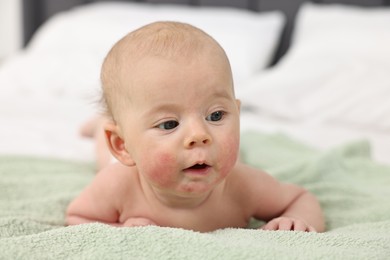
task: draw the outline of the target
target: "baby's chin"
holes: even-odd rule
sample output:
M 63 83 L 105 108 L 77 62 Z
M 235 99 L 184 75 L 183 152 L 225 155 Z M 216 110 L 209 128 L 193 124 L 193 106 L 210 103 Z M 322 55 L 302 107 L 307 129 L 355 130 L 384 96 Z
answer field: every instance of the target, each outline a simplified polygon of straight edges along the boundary
M 207 196 L 220 185 L 221 182 L 223 182 L 223 178 L 219 178 L 211 181 L 193 180 L 190 182 L 183 184 L 182 184 L 178 187 L 178 191 L 180 195 L 185 196 L 189 198 L 195 198 L 200 197 Z

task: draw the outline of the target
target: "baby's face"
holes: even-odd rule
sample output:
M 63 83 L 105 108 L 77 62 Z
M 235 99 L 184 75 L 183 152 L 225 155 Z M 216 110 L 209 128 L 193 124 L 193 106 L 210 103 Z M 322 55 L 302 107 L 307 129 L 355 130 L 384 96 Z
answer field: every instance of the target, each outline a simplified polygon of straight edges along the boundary
M 140 173 L 151 186 L 162 194 L 188 197 L 203 195 L 211 190 L 227 176 L 236 162 L 238 156 L 239 142 L 239 105 L 234 96 L 231 75 L 228 65 L 220 59 L 213 59 L 203 56 L 189 60 L 180 59 L 171 60 L 160 58 L 147 58 L 141 61 L 132 71 L 132 75 L 137 75 L 136 79 L 128 77 L 130 101 L 128 106 L 121 115 L 118 123 L 124 138 L 127 151 L 131 154 Z

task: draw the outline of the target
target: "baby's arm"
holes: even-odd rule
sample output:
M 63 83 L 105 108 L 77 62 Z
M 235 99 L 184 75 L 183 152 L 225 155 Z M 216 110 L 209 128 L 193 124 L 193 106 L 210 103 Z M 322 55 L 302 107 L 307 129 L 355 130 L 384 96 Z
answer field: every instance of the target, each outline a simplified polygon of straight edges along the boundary
M 116 208 L 115 203 L 115 195 L 113 192 L 115 184 L 112 179 L 109 178 L 109 167 L 104 169 L 96 175 L 95 179 L 82 191 L 80 195 L 73 200 L 69 205 L 66 212 L 66 221 L 68 225 L 74 225 L 95 222 L 100 222 L 112 225 L 119 225 L 118 221 L 119 217 L 119 212 Z
M 269 175 L 263 172 L 242 164 L 239 167 L 248 174 L 245 173 L 247 190 L 250 194 L 250 203 L 253 207 L 255 212 L 253 216 L 257 218 L 268 222 L 262 228 L 266 230 L 286 230 L 315 231 L 320 232 L 324 231 L 324 222 L 321 208 L 315 197 L 310 193 L 301 187 L 291 184 L 284 184 L 279 182 Z
M 282 210 L 280 216 L 272 219 L 261 228 L 265 230 L 283 230 L 310 231 L 324 232 L 324 222 L 321 209 L 317 200 L 312 194 L 300 187 L 290 184 L 279 184 L 275 191 L 279 190 L 281 197 L 279 206 Z M 275 192 L 273 196 L 276 196 Z
M 91 184 L 76 198 L 69 204 L 66 214 L 66 221 L 68 225 L 75 225 L 87 223 L 98 222 L 120 227 L 123 226 L 136 226 L 155 225 L 155 223 L 146 218 L 139 217 L 129 218 L 122 223 L 120 223 L 120 209 L 123 205 L 121 198 L 128 198 L 125 193 L 129 186 L 129 178 L 125 178 L 130 174 L 125 171 L 124 166 L 112 164 L 99 172 Z

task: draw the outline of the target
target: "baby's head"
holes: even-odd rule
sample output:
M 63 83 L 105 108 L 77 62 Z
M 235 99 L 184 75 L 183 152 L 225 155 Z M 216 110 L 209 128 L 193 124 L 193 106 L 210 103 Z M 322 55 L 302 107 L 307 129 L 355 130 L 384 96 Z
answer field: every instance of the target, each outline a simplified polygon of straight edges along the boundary
M 140 174 L 157 193 L 168 195 L 189 196 L 202 196 L 223 180 L 233 168 L 238 157 L 239 137 L 239 102 L 234 98 L 233 81 L 229 61 L 224 51 L 216 41 L 204 32 L 190 25 L 173 22 L 158 22 L 143 27 L 127 35 L 112 48 L 104 62 L 102 70 L 103 91 L 108 110 L 113 120 L 104 127 L 111 152 L 122 163 L 129 166 L 136 166 Z
M 137 68 L 142 67 L 142 63 L 145 59 L 158 58 L 170 60 L 174 62 L 181 62 L 185 64 L 202 55 L 207 57 L 207 63 L 212 63 L 224 70 L 227 77 L 232 77 L 229 61 L 224 51 L 218 43 L 211 37 L 201 30 L 188 24 L 176 22 L 155 22 L 142 27 L 128 34 L 115 44 L 106 57 L 102 67 L 101 76 L 103 91 L 103 100 L 106 110 L 108 116 L 115 120 L 117 120 L 120 113 L 132 98 L 133 91 L 138 91 L 137 79 L 141 76 L 153 77 L 154 75 L 148 73 L 148 68 L 145 68 L 144 74 L 139 75 Z M 233 79 L 230 88 L 233 90 Z

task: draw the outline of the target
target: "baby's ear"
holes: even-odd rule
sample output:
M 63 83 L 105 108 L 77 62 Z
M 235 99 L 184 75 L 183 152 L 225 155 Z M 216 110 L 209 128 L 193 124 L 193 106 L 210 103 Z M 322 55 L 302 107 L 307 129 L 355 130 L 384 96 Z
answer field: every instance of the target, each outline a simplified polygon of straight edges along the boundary
M 236 99 L 236 104 L 238 108 L 239 112 L 241 108 L 241 101 L 238 99 Z
M 108 146 L 113 156 L 118 160 L 125 165 L 129 166 L 133 166 L 136 164 L 135 163 L 128 151 L 126 150 L 125 143 L 120 132 L 119 126 L 113 122 L 107 122 L 104 126 L 105 135 L 107 143 Z

